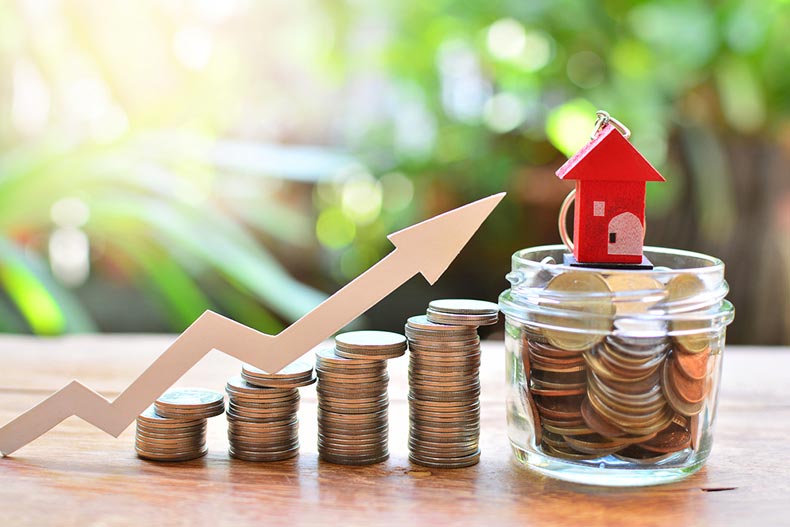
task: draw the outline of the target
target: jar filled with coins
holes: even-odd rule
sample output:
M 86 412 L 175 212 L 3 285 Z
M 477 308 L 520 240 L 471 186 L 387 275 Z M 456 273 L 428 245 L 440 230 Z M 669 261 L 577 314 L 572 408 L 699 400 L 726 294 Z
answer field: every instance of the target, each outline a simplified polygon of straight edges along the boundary
M 650 485 L 678 480 L 700 469 L 710 454 L 726 325 L 734 319 L 734 308 L 725 298 L 728 290 L 722 261 L 709 256 L 677 250 L 645 247 L 644 253 L 654 266 L 651 270 L 606 269 L 563 265 L 564 245 L 524 248 L 512 256 L 512 272 L 507 275 L 511 288 L 503 292 L 498 301 L 506 319 L 508 434 L 516 460 L 533 469 L 560 479 L 596 485 Z

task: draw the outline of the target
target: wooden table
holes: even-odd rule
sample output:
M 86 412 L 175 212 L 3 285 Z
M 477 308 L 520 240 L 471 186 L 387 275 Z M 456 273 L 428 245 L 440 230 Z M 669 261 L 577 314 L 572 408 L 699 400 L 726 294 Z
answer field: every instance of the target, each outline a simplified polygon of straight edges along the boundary
M 700 525 L 773 524 L 790 521 L 790 396 L 790 353 L 789 349 L 732 347 L 726 350 L 715 446 L 706 468 L 680 483 L 639 489 L 611 489 L 571 484 L 539 476 L 514 464 L 505 431 L 504 362 L 502 343 L 486 344 L 482 372 L 482 460 L 478 466 L 459 470 L 430 470 L 409 464 L 407 457 L 406 359 L 391 362 L 391 457 L 388 462 L 370 467 L 342 467 L 317 461 L 315 388 L 302 389 L 301 429 L 302 451 L 296 460 L 271 464 L 249 463 L 228 459 L 224 420 L 220 417 L 209 421 L 210 454 L 204 459 L 180 464 L 158 464 L 139 460 L 133 453 L 133 425 L 117 440 L 73 417 L 0 463 L 0 526 L 99 525 L 315 525 L 427 524 L 504 525 Z M 0 423 L 5 423 L 75 377 L 111 398 L 135 378 L 173 339 L 167 336 L 81 336 L 52 339 L 0 337 Z M 225 379 L 240 370 L 238 361 L 214 351 L 178 383 L 222 390 Z

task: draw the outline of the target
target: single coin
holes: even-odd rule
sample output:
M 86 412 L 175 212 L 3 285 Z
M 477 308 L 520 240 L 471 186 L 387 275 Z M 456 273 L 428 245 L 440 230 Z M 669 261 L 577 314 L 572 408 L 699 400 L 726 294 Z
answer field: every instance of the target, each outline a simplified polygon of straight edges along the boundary
M 438 333 L 443 333 L 448 332 L 453 333 L 457 333 L 461 335 L 470 335 L 474 333 L 474 330 L 464 326 L 434 323 L 429 320 L 426 315 L 411 316 L 407 321 L 406 328 L 407 330 L 417 330 L 428 331 Z
M 458 458 L 450 459 L 444 459 L 427 456 L 412 452 L 409 455 L 409 459 L 412 463 L 429 468 L 444 469 L 451 469 L 466 468 L 478 464 L 480 459 L 481 454 L 479 450 L 471 455 Z
M 596 433 L 579 436 L 563 436 L 569 446 L 576 451 L 601 457 L 614 453 L 631 444 L 628 439 L 612 438 L 608 438 Z
M 323 368 L 331 365 L 340 366 L 347 368 L 373 369 L 378 366 L 386 369 L 386 361 L 371 359 L 350 359 L 341 357 L 337 355 L 335 347 L 324 347 L 315 352 L 317 364 Z
M 154 426 L 158 428 L 181 428 L 201 425 L 205 423 L 205 419 L 193 417 L 187 418 L 169 418 L 157 413 L 154 405 L 151 405 L 141 414 L 137 417 L 138 422 L 142 421 L 150 426 Z
M 486 301 L 470 299 L 438 299 L 430 302 L 428 307 L 434 311 L 453 314 L 480 315 L 497 315 L 499 310 L 498 304 Z
M 695 354 L 672 351 L 671 357 L 675 362 L 677 369 L 688 379 L 694 381 L 702 381 L 706 379 L 708 374 L 708 364 L 710 356 L 710 351 L 706 350 Z
M 224 397 L 222 393 L 216 391 L 199 388 L 178 388 L 169 390 L 162 395 L 155 401 L 158 407 L 176 410 L 187 410 L 197 408 L 213 407 L 224 402 Z
M 666 361 L 662 370 L 662 389 L 669 405 L 678 413 L 684 416 L 692 416 L 701 412 L 704 407 L 705 399 L 695 403 L 691 403 L 685 400 L 678 392 L 675 387 L 673 382 L 675 378 L 681 376 L 669 374 L 673 371 L 671 361 Z
M 349 465 L 349 466 L 360 465 L 367 465 L 380 463 L 386 461 L 389 457 L 389 453 L 386 452 L 379 455 L 367 456 L 354 456 L 332 455 L 324 453 L 319 453 L 319 459 L 322 461 L 334 464 Z
M 615 311 L 611 298 L 611 291 L 605 280 L 599 274 L 590 272 L 570 271 L 555 276 L 547 285 L 545 298 L 540 303 L 562 312 L 563 316 L 541 315 L 540 321 L 543 325 L 542 332 L 551 344 L 562 349 L 582 351 L 589 348 L 601 340 L 611 327 L 611 318 Z M 568 330 L 556 329 L 567 326 Z M 567 316 L 574 313 L 573 317 Z
M 685 402 L 691 404 L 701 403 L 707 395 L 708 389 L 708 384 L 705 377 L 699 380 L 691 380 L 683 374 L 677 366 L 677 360 L 668 361 L 668 376 L 675 394 Z
M 438 312 L 429 308 L 426 313 L 426 317 L 429 321 L 441 324 L 445 324 L 474 327 L 492 325 L 498 323 L 498 315 L 477 315 L 455 314 Z
M 687 274 L 681 274 L 672 278 L 666 286 L 668 295 L 666 300 L 667 308 L 672 311 L 681 312 L 688 311 L 699 302 L 699 297 L 705 294 L 707 288 L 702 280 L 695 275 Z M 696 320 L 684 320 L 682 316 L 672 317 L 671 328 L 673 333 L 684 333 L 674 335 L 675 342 L 689 353 L 696 353 L 705 351 L 710 345 L 710 335 L 705 330 L 704 323 Z
M 545 423 L 542 426 L 543 430 L 562 436 L 565 435 L 584 435 L 594 433 L 596 432 L 586 425 L 578 426 L 556 426 Z
M 576 461 L 581 460 L 589 460 L 591 455 L 580 453 L 569 447 L 561 449 L 553 447 L 544 442 L 540 444 L 540 449 L 547 455 L 558 458 L 572 460 Z
M 251 365 L 247 364 L 243 364 L 242 371 L 261 379 L 274 379 L 272 380 L 285 379 L 299 380 L 312 376 L 313 370 L 313 364 L 305 360 L 298 360 L 289 364 L 276 373 L 271 373 Z
M 661 283 L 639 271 L 628 271 L 604 276 L 605 281 L 613 293 L 616 314 L 623 315 L 645 313 L 653 306 L 666 298 L 667 292 Z
M 346 351 L 370 351 L 384 349 L 406 350 L 406 339 L 403 335 L 396 333 L 384 331 L 355 331 L 338 334 L 335 338 L 336 347 L 341 348 Z
M 261 453 L 253 451 L 238 450 L 232 447 L 228 451 L 230 456 L 236 459 L 254 462 L 269 462 L 284 461 L 296 457 L 299 453 L 299 446 L 297 445 L 289 450 L 288 450 L 277 453 Z
M 257 386 L 249 383 L 243 379 L 241 375 L 236 375 L 227 380 L 226 386 L 226 393 L 239 397 L 246 397 L 258 399 L 277 399 L 298 394 L 297 388 L 269 388 Z
M 617 426 L 610 422 L 595 410 L 590 403 L 589 398 L 585 398 L 581 405 L 581 415 L 587 425 L 595 432 L 605 437 L 619 437 L 627 434 Z
M 163 408 L 157 406 L 157 412 L 171 418 L 187 419 L 204 418 L 210 418 L 224 413 L 225 408 L 223 404 L 213 406 L 198 410 L 176 410 Z
M 686 427 L 682 427 L 672 422 L 669 427 L 659 433 L 653 438 L 647 441 L 642 442 L 638 445 L 648 451 L 662 454 L 674 452 L 685 449 L 690 446 L 691 440 L 691 433 Z
M 624 461 L 640 464 L 654 464 L 665 460 L 675 454 L 675 452 L 671 452 L 667 454 L 656 454 L 656 453 L 642 448 L 638 445 L 631 445 L 616 453 L 615 457 Z
M 384 349 L 364 350 L 348 350 L 338 347 L 336 350 L 336 354 L 340 357 L 351 359 L 366 359 L 387 360 L 397 358 L 403 356 L 406 348 L 400 349 L 392 349 L 388 350 Z
M 170 462 L 178 462 L 192 460 L 205 456 L 208 451 L 207 447 L 200 450 L 184 452 L 182 453 L 164 453 L 150 452 L 136 448 L 136 452 L 139 458 L 151 461 Z

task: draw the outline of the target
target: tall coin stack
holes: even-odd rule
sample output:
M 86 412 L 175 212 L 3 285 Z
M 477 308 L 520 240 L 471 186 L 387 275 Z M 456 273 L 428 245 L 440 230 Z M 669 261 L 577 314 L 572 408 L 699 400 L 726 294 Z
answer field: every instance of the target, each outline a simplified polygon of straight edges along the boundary
M 207 453 L 206 437 L 207 419 L 225 412 L 224 399 L 221 393 L 213 391 L 194 388 L 183 388 L 168 391 L 138 417 L 136 423 L 136 442 L 135 446 L 138 457 L 149 460 L 170 462 L 191 460 L 203 456 Z
M 406 338 L 401 334 L 379 331 L 357 331 L 340 334 L 335 337 L 335 347 L 321 349 L 316 354 L 318 409 L 318 449 L 320 459 L 333 463 L 349 465 L 363 465 L 381 462 L 389 458 L 388 443 L 388 410 L 389 402 L 387 391 L 389 377 L 387 373 L 387 360 L 402 356 L 406 349 Z
M 409 457 L 413 463 L 434 468 L 460 468 L 474 465 L 479 461 L 480 405 L 479 398 L 480 392 L 479 369 L 481 357 L 479 337 L 477 331 L 478 326 L 495 324 L 498 319 L 498 306 L 493 303 L 475 300 L 447 299 L 431 301 L 426 315 L 415 316 L 408 319 L 405 330 L 409 343 L 410 356 L 409 373 L 409 408 L 410 412 Z
M 228 425 L 229 453 L 232 457 L 246 461 L 269 462 L 286 460 L 296 456 L 299 451 L 298 418 L 297 414 L 300 400 L 298 388 L 315 382 L 312 363 L 297 360 L 277 373 L 269 373 L 249 365 L 244 365 L 241 374 L 229 379 L 226 386 L 229 402 L 227 413 Z

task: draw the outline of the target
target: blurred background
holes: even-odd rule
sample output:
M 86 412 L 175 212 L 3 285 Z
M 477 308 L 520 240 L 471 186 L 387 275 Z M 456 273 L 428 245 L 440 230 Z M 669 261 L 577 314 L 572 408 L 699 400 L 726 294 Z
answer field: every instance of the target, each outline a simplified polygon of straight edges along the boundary
M 649 184 L 647 244 L 690 249 L 722 257 L 738 313 L 727 339 L 733 343 L 790 344 L 790 1 L 498 1 L 400 0 L 396 2 L 297 0 L 0 0 L 0 331 L 47 335 L 88 331 L 180 331 L 208 307 L 269 333 L 280 330 L 392 250 L 384 235 L 468 201 L 503 190 L 510 193 L 434 289 L 417 277 L 357 322 L 359 326 L 400 330 L 407 316 L 423 311 L 429 299 L 448 295 L 494 299 L 505 288 L 510 254 L 520 248 L 559 241 L 556 224 L 559 205 L 570 188 L 552 174 L 589 136 L 597 109 L 605 109 L 632 129 L 632 141 L 668 180 Z

